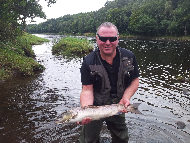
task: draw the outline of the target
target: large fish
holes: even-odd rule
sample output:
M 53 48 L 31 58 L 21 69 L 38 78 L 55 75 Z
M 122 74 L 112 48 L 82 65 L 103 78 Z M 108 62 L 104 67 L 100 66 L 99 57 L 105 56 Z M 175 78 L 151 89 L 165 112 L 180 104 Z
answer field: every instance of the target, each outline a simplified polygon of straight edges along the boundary
M 68 111 L 62 114 L 62 118 L 58 118 L 56 124 L 62 123 L 64 124 L 68 123 L 72 123 L 81 122 L 84 118 L 88 117 L 93 119 L 91 120 L 100 120 L 100 119 L 115 115 L 118 115 L 122 113 L 122 112 L 120 111 L 125 109 L 129 112 L 135 113 L 138 114 L 143 114 L 138 110 L 138 106 L 142 103 L 132 103 L 134 104 L 130 104 L 126 109 L 124 105 L 120 104 L 116 104 L 100 106 L 92 106 L 78 107 Z

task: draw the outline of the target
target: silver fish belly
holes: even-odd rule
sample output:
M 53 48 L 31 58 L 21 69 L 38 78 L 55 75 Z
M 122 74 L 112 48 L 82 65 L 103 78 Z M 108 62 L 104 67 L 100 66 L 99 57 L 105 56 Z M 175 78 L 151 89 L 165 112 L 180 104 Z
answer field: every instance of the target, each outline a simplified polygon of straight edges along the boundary
M 138 106 L 142 103 L 132 103 L 134 104 L 130 104 L 126 109 L 123 104 L 116 104 L 100 106 L 92 106 L 78 107 L 70 110 L 64 113 L 63 112 L 62 118 L 57 119 L 57 122 L 54 123 L 58 124 L 62 123 L 63 124 L 72 123 L 81 122 L 84 118 L 88 117 L 92 119 L 93 120 L 100 120 L 100 119 L 115 115 L 118 115 L 122 113 L 121 111 L 125 109 L 129 112 L 136 113 L 136 114 L 140 114 L 142 113 L 138 110 Z

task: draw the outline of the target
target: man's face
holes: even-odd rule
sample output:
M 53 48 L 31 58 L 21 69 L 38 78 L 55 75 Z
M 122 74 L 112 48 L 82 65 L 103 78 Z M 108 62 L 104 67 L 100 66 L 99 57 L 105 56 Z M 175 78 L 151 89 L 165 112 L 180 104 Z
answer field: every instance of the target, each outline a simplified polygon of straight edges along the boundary
M 108 40 L 105 42 L 101 41 L 99 37 L 97 36 L 96 37 L 97 42 L 100 52 L 101 56 L 110 56 L 114 57 L 116 53 L 116 46 L 117 48 L 119 41 L 118 42 L 119 35 L 118 37 L 117 34 L 117 32 L 115 28 L 113 27 L 101 27 L 99 30 L 98 35 L 99 33 L 99 36 L 104 37 L 115 37 L 117 36 L 117 40 L 116 38 L 116 41 L 111 42 Z

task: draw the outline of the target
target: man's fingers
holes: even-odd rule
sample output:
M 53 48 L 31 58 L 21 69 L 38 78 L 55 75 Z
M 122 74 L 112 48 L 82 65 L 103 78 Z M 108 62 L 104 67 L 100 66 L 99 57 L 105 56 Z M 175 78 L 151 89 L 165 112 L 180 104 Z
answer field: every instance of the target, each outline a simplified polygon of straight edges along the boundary
M 84 118 L 82 122 L 77 122 L 77 124 L 85 125 L 86 124 L 90 123 L 92 119 L 88 117 L 86 118 Z
M 121 111 L 123 113 L 127 113 L 129 112 L 125 109 L 123 110 L 118 110 Z
M 91 122 L 91 118 L 88 118 L 88 117 L 84 119 L 81 123 L 81 125 L 83 125 L 87 124 Z

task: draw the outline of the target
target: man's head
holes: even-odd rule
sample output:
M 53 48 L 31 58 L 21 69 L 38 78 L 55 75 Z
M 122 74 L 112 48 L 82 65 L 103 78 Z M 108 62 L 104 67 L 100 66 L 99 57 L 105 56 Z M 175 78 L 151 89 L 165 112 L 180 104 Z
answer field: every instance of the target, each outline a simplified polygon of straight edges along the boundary
M 100 34 L 99 33 L 99 29 L 102 27 L 110 27 L 108 28 L 113 27 L 116 29 L 118 37 L 119 35 L 119 33 L 117 28 L 113 23 L 109 22 L 105 22 L 101 24 L 97 29 L 96 35 Z
M 110 22 L 106 22 L 104 23 L 103 23 L 99 26 L 97 30 L 96 37 L 97 42 L 100 52 L 101 56 L 106 57 L 110 56 L 108 57 L 114 57 L 116 53 L 116 47 L 118 46 L 119 40 L 118 42 L 119 34 L 117 27 L 112 23 Z

